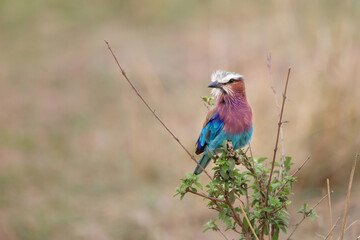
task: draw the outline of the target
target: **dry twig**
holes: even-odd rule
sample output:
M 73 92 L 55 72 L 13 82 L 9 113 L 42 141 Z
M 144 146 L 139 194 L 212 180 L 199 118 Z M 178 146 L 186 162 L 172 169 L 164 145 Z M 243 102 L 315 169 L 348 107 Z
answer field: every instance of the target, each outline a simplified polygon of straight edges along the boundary
M 273 172 L 275 164 L 276 157 L 278 146 L 280 131 L 282 123 L 282 120 L 285 103 L 287 90 L 289 78 L 291 70 L 291 67 L 289 67 L 288 71 L 287 78 L 284 91 L 282 105 L 279 118 L 277 134 L 274 150 L 274 152 L 272 161 L 272 165 L 270 174 L 267 187 L 265 199 L 265 206 L 268 206 L 268 202 L 267 202 L 269 195 L 269 190 L 271 183 Z
M 267 65 L 269 72 L 269 76 L 271 83 L 271 88 L 274 95 L 276 108 L 277 109 L 278 117 L 280 117 L 281 111 L 280 106 L 279 104 L 276 90 L 273 77 L 272 75 L 271 60 L 271 55 L 270 51 L 267 55 Z M 281 165 L 279 173 L 279 181 L 280 179 L 282 174 L 283 166 L 284 168 L 285 154 L 284 140 L 283 133 L 283 128 L 281 124 L 280 131 L 280 136 L 282 152 Z M 288 121 L 286 121 L 281 122 L 284 123 Z
M 223 237 L 227 240 L 229 240 L 226 236 L 221 230 L 220 228 L 216 227 L 217 229 Z
M 333 234 L 332 233 L 335 228 L 337 225 L 340 219 L 340 216 L 335 223 L 331 228 L 329 232 L 325 237 L 324 240 L 328 239 L 329 235 L 331 238 Z
M 279 116 L 278 126 L 277 133 L 274 150 L 272 162 L 272 165 L 268 182 L 266 189 L 265 201 L 265 205 L 266 207 L 268 206 L 269 190 L 271 183 L 273 173 L 275 164 L 276 156 L 278 148 L 278 145 L 281 127 L 283 123 L 282 119 L 283 115 L 284 108 L 286 99 L 286 95 L 287 91 L 289 78 L 291 70 L 291 67 L 289 67 L 288 71 L 287 78 L 285 86 L 283 95 L 283 99 L 281 108 Z M 262 224 L 262 228 L 260 236 L 262 237 L 264 235 L 265 227 L 265 222 Z
M 292 239 L 291 238 L 291 237 L 298 228 L 305 219 L 308 216 L 304 215 L 302 219 L 296 224 L 294 229 L 290 234 L 287 239 L 288 240 Z M 329 195 L 327 194 L 323 196 L 310 210 L 313 210 Z
M 210 180 L 212 179 L 211 177 L 205 169 L 197 162 L 195 158 L 185 147 L 181 142 L 172 132 L 159 117 L 142 96 L 140 93 L 129 79 L 126 74 L 125 72 L 119 63 L 117 59 L 108 42 L 109 41 L 104 40 L 107 46 L 118 66 L 122 74 L 127 81 L 135 92 L 138 97 L 139 97 L 148 109 L 160 123 L 170 134 L 174 139 L 174 140 L 178 142 L 178 143 L 183 149 L 190 157 L 204 172 L 209 178 Z
M 360 218 L 356 220 L 351 223 L 345 230 L 345 232 L 349 230 L 354 224 L 360 220 Z
M 355 157 L 355 159 L 352 168 L 349 180 L 349 182 L 347 194 L 344 211 L 344 215 L 343 216 L 341 229 L 340 234 L 340 238 L 338 239 L 342 240 L 344 236 L 345 230 L 346 219 L 347 215 L 348 207 L 350 199 L 350 196 L 353 179 L 356 166 L 356 163 L 358 159 L 359 153 L 357 153 Z
M 335 224 L 333 228 L 332 225 L 333 227 L 332 214 L 331 198 L 330 193 L 330 185 L 329 178 L 327 178 L 327 186 L 328 202 L 329 217 L 329 221 L 330 229 L 332 229 L 334 228 L 336 224 Z M 330 240 L 333 240 L 333 237 L 332 230 L 330 230 L 329 237 L 330 235 Z

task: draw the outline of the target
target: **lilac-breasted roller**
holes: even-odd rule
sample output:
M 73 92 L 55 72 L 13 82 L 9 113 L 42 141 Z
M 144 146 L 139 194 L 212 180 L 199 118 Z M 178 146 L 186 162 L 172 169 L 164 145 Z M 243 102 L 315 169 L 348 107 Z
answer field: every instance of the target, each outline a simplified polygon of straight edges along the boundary
M 207 115 L 201 132 L 196 144 L 196 154 L 204 153 L 203 154 L 198 163 L 204 168 L 208 165 L 211 159 L 208 155 L 206 151 L 204 152 L 205 148 L 212 152 L 221 146 L 224 140 L 232 141 L 235 150 L 247 145 L 251 138 L 253 132 L 252 117 L 252 111 L 247 101 L 245 91 L 244 79 L 242 75 L 236 73 L 221 71 L 217 71 L 211 75 L 211 83 L 207 86 L 211 89 L 216 101 L 216 105 Z M 200 174 L 203 170 L 197 165 L 193 174 Z

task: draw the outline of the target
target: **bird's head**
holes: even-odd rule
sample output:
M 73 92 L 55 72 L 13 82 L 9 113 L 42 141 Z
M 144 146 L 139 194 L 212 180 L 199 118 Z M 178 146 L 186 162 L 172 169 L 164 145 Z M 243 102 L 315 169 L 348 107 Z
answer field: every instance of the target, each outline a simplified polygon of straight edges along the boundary
M 222 97 L 230 96 L 228 97 L 240 96 L 244 96 L 245 98 L 245 90 L 244 79 L 242 75 L 235 73 L 218 70 L 212 74 L 211 79 L 212 82 L 208 85 L 209 88 L 213 88 L 211 93 L 215 96 L 216 100 Z

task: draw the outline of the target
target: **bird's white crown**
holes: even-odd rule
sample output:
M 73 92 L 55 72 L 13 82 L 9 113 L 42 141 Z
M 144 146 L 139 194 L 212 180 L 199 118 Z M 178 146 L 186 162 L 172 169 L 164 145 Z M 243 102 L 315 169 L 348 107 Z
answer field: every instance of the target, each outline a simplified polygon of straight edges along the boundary
M 239 80 L 244 80 L 243 76 L 237 73 L 232 72 L 228 72 L 220 70 L 218 70 L 212 74 L 211 77 L 211 81 L 214 82 L 216 81 L 220 83 L 226 83 L 230 80 L 232 79 Z

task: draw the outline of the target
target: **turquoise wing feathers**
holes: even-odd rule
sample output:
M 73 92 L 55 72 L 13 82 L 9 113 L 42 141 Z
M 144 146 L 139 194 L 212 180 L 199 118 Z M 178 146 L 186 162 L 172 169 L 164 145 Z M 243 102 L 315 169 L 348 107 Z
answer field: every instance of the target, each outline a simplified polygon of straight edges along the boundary
M 202 130 L 196 144 L 197 147 L 195 153 L 198 154 L 204 152 L 206 146 L 210 146 L 208 145 L 213 141 L 223 128 L 224 124 L 223 120 L 221 120 L 219 115 L 216 111 L 215 114 L 208 120 L 206 125 Z
M 200 153 L 204 152 L 205 148 L 209 146 L 211 143 L 219 134 L 222 131 L 224 124 L 223 120 L 221 120 L 219 115 L 216 111 L 215 113 L 207 122 L 205 126 L 202 130 L 196 144 L 197 146 L 196 150 L 196 154 L 200 154 Z M 205 152 L 199 161 L 199 164 L 204 168 L 208 165 L 211 159 L 206 152 Z M 202 169 L 197 165 L 193 173 L 199 175 L 202 171 Z M 211 152 L 214 149 L 210 149 Z

